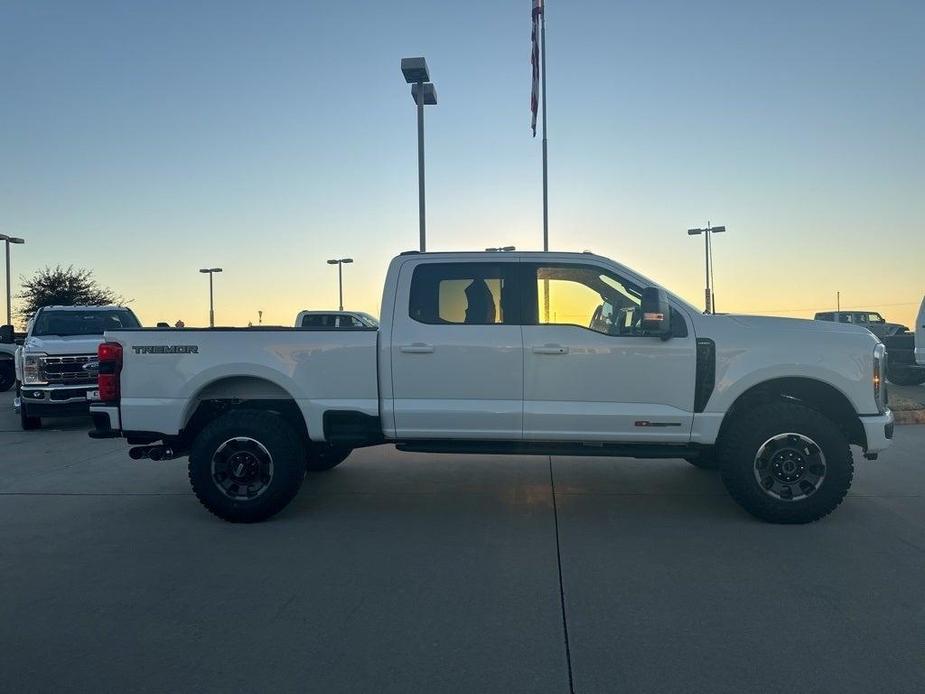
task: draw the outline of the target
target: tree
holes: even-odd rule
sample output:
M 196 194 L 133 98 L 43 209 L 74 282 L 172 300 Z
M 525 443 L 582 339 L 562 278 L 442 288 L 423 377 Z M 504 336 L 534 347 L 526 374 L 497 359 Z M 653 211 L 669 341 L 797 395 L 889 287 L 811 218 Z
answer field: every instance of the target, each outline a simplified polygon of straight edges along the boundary
M 17 297 L 21 302 L 17 312 L 26 321 L 40 308 L 49 305 L 62 305 L 66 306 L 87 305 L 124 304 L 126 300 L 110 288 L 101 286 L 94 277 L 92 269 L 76 268 L 72 265 L 65 268 L 59 265 L 52 268 L 47 266 L 37 272 L 30 278 L 21 277 L 22 291 Z

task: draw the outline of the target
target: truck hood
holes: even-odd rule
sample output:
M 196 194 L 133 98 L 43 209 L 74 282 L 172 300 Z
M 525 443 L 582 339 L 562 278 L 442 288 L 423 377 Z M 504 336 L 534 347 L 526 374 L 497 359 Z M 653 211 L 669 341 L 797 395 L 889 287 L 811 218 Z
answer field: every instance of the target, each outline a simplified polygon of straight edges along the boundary
M 738 326 L 759 329 L 772 332 L 791 331 L 798 331 L 838 333 L 844 333 L 858 335 L 870 334 L 870 331 L 863 327 L 847 323 L 840 323 L 807 319 L 731 314 L 708 316 L 718 320 L 725 320 Z
M 85 336 L 49 336 L 39 337 L 31 336 L 26 339 L 23 346 L 24 352 L 29 353 L 42 352 L 52 355 L 95 354 L 98 347 L 103 341 L 103 336 Z

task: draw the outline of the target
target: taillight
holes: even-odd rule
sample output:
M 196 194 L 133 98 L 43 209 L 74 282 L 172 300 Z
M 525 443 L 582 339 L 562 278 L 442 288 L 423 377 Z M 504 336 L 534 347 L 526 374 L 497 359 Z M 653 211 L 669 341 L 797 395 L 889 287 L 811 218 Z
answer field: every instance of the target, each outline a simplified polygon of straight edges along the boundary
M 120 376 L 122 367 L 123 355 L 122 347 L 119 343 L 107 342 L 99 345 L 98 352 L 99 369 L 98 374 L 98 386 L 100 401 L 105 402 L 118 402 L 120 398 Z

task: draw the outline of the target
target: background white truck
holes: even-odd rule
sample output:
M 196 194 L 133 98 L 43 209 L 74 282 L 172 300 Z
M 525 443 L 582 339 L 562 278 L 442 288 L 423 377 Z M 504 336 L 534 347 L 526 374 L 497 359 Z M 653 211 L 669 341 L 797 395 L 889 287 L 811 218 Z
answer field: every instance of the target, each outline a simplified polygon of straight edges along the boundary
M 570 253 L 409 253 L 392 260 L 384 286 L 380 328 L 312 330 L 278 328 L 108 331 L 100 348 L 99 401 L 91 406 L 96 438 L 124 436 L 134 446 L 132 457 L 162 459 L 188 455 L 190 484 L 203 505 L 223 519 L 241 522 L 260 521 L 280 511 L 298 492 L 306 470 L 331 468 L 357 447 L 393 442 L 401 450 L 430 452 L 517 453 L 683 458 L 698 466 L 719 466 L 727 489 L 744 508 L 763 520 L 785 523 L 811 522 L 831 512 L 848 492 L 854 470 L 849 444 L 859 445 L 871 459 L 890 444 L 894 420 L 886 404 L 884 348 L 868 330 L 841 323 L 729 315 L 705 315 L 644 277 L 604 257 Z
M 375 328 L 379 325 L 377 320 L 366 312 L 331 310 L 327 311 L 311 310 L 302 310 L 296 317 L 295 327 L 328 329 L 333 328 L 355 328 L 370 327 Z
M 16 379 L 15 374 L 15 357 L 17 346 L 15 339 L 15 334 L 12 325 L 4 325 L 0 327 L 0 392 L 4 392 L 10 389 L 14 384 Z
M 19 411 L 22 430 L 39 429 L 42 417 L 70 416 L 87 413 L 89 409 L 88 394 L 96 389 L 97 374 L 96 370 L 97 350 L 105 330 L 140 327 L 138 320 L 128 308 L 116 306 L 47 306 L 39 309 L 29 321 L 23 345 L 16 353 L 16 371 L 19 384 L 14 406 Z

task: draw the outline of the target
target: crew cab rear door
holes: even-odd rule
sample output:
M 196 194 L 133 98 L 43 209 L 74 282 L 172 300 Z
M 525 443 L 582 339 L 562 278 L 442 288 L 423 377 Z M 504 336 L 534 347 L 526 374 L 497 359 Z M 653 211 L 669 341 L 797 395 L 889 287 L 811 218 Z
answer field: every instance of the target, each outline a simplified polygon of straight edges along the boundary
M 642 289 L 603 265 L 589 262 L 528 263 L 525 258 L 521 273 L 530 280 L 525 288 L 524 362 L 524 439 L 541 440 L 684 443 L 690 440 L 694 403 L 696 360 L 695 338 L 680 312 L 672 318 L 679 321 L 677 335 L 667 340 L 644 335 L 634 322 L 640 320 L 639 295 Z
M 519 440 L 523 433 L 523 347 L 517 295 L 515 291 L 517 257 L 503 258 L 466 261 L 425 258 L 404 264 L 398 281 L 390 353 L 395 432 L 398 438 L 434 439 L 451 438 Z

